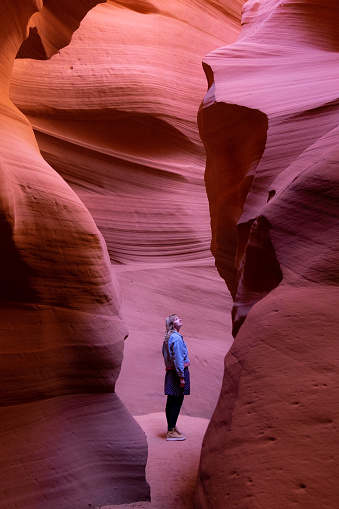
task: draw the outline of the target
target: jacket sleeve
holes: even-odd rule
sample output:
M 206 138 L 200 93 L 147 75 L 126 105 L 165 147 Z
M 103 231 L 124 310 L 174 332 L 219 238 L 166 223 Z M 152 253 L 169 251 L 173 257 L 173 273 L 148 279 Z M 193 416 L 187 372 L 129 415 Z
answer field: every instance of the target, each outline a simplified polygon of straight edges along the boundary
M 183 378 L 184 376 L 184 354 L 183 343 L 179 339 L 175 339 L 172 344 L 171 347 L 172 352 L 172 356 L 175 368 L 179 377 Z

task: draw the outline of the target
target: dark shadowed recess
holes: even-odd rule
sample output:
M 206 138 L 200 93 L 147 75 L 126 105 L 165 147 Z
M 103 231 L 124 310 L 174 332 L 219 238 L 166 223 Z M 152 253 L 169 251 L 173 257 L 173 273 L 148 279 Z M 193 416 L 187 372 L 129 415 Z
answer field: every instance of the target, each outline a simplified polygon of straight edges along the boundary
M 242 261 L 242 265 L 239 269 L 239 280 L 237 293 L 234 300 L 234 304 L 232 312 L 233 324 L 233 329 L 232 331 L 234 338 L 239 330 L 252 306 L 259 301 L 279 285 L 283 278 L 283 276 L 270 235 L 271 225 L 267 218 L 263 216 L 259 216 L 252 224 L 250 231 L 250 235 L 247 244 L 245 254 Z
M 136 12 L 143 14 L 155 14 L 161 12 L 153 3 L 147 0 L 108 0 L 108 3 L 113 5 L 116 4 L 120 5 Z
M 91 9 L 100 3 L 105 3 L 106 0 L 44 0 L 42 10 L 34 16 L 34 25 L 30 28 L 28 37 L 21 46 L 16 58 L 32 58 L 38 60 L 45 60 L 50 58 L 62 48 L 66 46 L 70 43 L 73 33 L 78 29 L 82 20 Z
M 22 258 L 13 239 L 13 231 L 10 219 L 4 214 L 0 212 L 0 233 L 1 243 L 0 266 L 0 278 L 1 282 L 0 289 L 0 301 L 6 301 L 23 302 L 35 300 L 38 295 L 30 283 L 31 269 Z
M 103 151 L 107 149 L 132 155 L 144 157 L 161 156 L 170 156 L 174 154 L 190 154 L 202 156 L 204 152 L 201 146 L 196 145 L 179 129 L 171 124 L 176 122 L 175 118 L 162 119 L 157 116 L 143 113 L 123 111 L 115 109 L 95 110 L 82 110 L 62 111 L 50 109 L 36 119 L 35 112 L 26 109 L 22 111 L 28 117 L 32 125 L 38 132 L 44 130 L 39 128 L 40 119 L 49 125 L 49 131 L 56 133 L 62 133 L 62 137 L 67 139 L 69 134 L 69 138 L 94 147 L 100 147 Z
M 180 182 L 185 182 L 186 178 L 178 173 L 158 169 L 138 162 L 132 162 L 118 154 L 107 154 L 101 151 L 99 147 L 88 148 L 74 142 L 62 140 L 55 136 L 41 132 L 35 128 L 35 134 L 43 157 L 72 187 L 81 188 L 91 191 L 101 188 L 105 191 L 120 192 L 126 187 L 126 180 L 132 180 L 129 185 L 136 185 L 140 188 L 159 190 L 168 189 L 167 181 Z M 79 166 L 78 155 L 81 152 L 82 162 Z M 62 150 L 63 160 L 58 156 Z M 109 167 L 109 175 L 105 170 Z M 92 171 L 95 166 L 96 170 Z
M 225 281 L 233 298 L 236 296 L 238 280 L 238 265 L 243 253 L 244 247 L 239 246 L 239 239 L 237 229 L 237 224 L 241 216 L 246 198 L 251 188 L 257 167 L 265 149 L 268 125 L 267 116 L 261 111 L 237 105 L 222 103 L 214 103 L 207 107 L 202 106 L 199 111 L 198 116 L 199 131 L 206 150 L 206 163 L 205 180 L 210 209 L 212 233 L 211 251 L 215 258 L 216 266 L 221 276 Z

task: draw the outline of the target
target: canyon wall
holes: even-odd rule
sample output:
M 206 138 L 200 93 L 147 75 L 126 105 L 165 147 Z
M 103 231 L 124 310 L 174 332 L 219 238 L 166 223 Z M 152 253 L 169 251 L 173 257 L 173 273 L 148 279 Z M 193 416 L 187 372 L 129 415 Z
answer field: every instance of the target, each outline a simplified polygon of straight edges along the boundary
M 173 312 L 180 312 L 185 324 L 184 337 L 190 345 L 191 371 L 193 392 L 182 411 L 194 416 L 210 417 L 217 400 L 222 377 L 223 357 L 230 343 L 227 290 L 216 272 L 209 250 L 210 238 L 208 204 L 203 181 L 205 157 L 196 124 L 196 112 L 206 87 L 200 60 L 214 48 L 234 41 L 238 34 L 242 1 L 138 1 L 122 0 L 103 3 L 95 1 L 23 0 L 14 7 L 7 1 L 1 5 L 2 23 L 9 28 L 4 37 L 1 69 L 8 64 L 5 87 L 1 96 L 2 218 L 2 272 L 1 370 L 3 374 L 1 404 L 1 504 L 8 508 L 79 508 L 148 499 L 150 491 L 144 477 L 147 449 L 145 436 L 114 392 L 122 360 L 124 339 L 128 333 L 122 370 L 118 381 L 119 393 L 133 415 L 164 410 L 162 346 L 164 317 Z M 20 25 L 12 52 L 7 54 L 8 41 Z M 15 56 L 15 60 L 8 100 L 9 81 Z
M 235 341 L 225 360 L 225 373 L 220 397 L 203 444 L 196 499 L 197 508 L 307 508 L 316 506 L 332 509 L 338 505 L 339 496 L 336 459 L 338 452 L 336 433 L 338 422 L 338 314 L 336 310 L 339 304 L 338 235 L 339 218 L 337 202 L 339 197 L 338 174 L 338 90 L 339 8 L 335 0 L 317 1 L 249 0 L 243 8 L 241 35 L 235 44 L 215 50 L 205 58 L 204 65 L 209 87 L 199 113 L 200 132 L 207 151 L 206 184 L 209 197 L 212 226 L 212 249 L 219 272 L 233 295 L 233 330 Z
M 120 370 L 127 328 L 122 318 L 120 293 L 104 240 L 88 210 L 70 187 L 41 156 L 32 128 L 27 119 L 9 100 L 10 75 L 17 53 L 28 57 L 31 48 L 38 47 L 32 56 L 39 56 L 40 52 L 48 56 L 69 41 L 72 32 L 96 1 L 74 2 L 70 8 L 68 2 L 1 1 L 0 12 L 1 26 L 0 153 L 0 169 L 1 186 L 0 199 L 1 270 L 0 371 L 1 375 L 0 416 L 1 479 L 0 504 L 2 508 L 42 508 L 69 509 L 132 501 L 149 498 L 149 487 L 145 479 L 147 446 L 144 434 L 115 393 L 115 383 Z M 29 25 L 34 39 L 19 50 Z M 57 32 L 50 37 L 50 23 Z
M 206 82 L 201 62 L 205 54 L 218 46 L 234 42 L 239 34 L 242 1 L 226 2 L 157 0 L 152 2 L 108 1 L 92 9 L 73 36 L 71 43 L 48 61 L 16 60 L 11 83 L 11 99 L 31 121 L 43 157 L 68 183 L 87 207 L 106 242 L 113 268 L 121 287 L 123 314 L 129 331 L 122 368 L 116 390 L 133 415 L 164 410 L 163 380 L 164 370 L 161 349 L 166 315 L 181 311 L 184 326 L 182 331 L 188 344 L 192 363 L 192 395 L 186 399 L 184 409 L 189 415 L 210 418 L 217 401 L 223 373 L 223 359 L 232 339 L 230 332 L 230 301 L 226 287 L 215 269 L 210 250 L 210 220 L 204 180 L 205 154 L 198 132 L 196 115 L 206 88 Z

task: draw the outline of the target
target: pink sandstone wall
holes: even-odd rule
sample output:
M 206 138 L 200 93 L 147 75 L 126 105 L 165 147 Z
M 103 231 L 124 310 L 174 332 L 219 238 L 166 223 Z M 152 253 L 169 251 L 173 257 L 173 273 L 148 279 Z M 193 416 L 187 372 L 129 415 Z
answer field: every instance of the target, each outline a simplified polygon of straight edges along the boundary
M 215 50 L 206 57 L 204 62 L 209 88 L 199 113 L 200 132 L 207 151 L 206 184 L 209 197 L 212 223 L 212 248 L 219 271 L 229 287 L 234 299 L 233 313 L 235 341 L 225 360 L 225 373 L 221 394 L 203 444 L 196 500 L 198 509 L 271 508 L 277 509 L 318 507 L 332 509 L 339 503 L 337 455 L 339 451 L 337 438 L 339 385 L 338 358 L 339 299 L 338 242 L 338 147 L 339 7 L 336 1 L 249 0 L 243 8 L 241 35 L 235 44 Z

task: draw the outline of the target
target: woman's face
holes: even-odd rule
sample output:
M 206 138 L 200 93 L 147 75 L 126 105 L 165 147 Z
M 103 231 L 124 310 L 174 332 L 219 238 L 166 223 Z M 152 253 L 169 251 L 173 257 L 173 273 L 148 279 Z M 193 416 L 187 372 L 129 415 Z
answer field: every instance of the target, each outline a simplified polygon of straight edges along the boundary
M 182 325 L 182 320 L 177 316 L 176 316 L 173 321 L 173 327 L 177 330 L 179 330 Z

